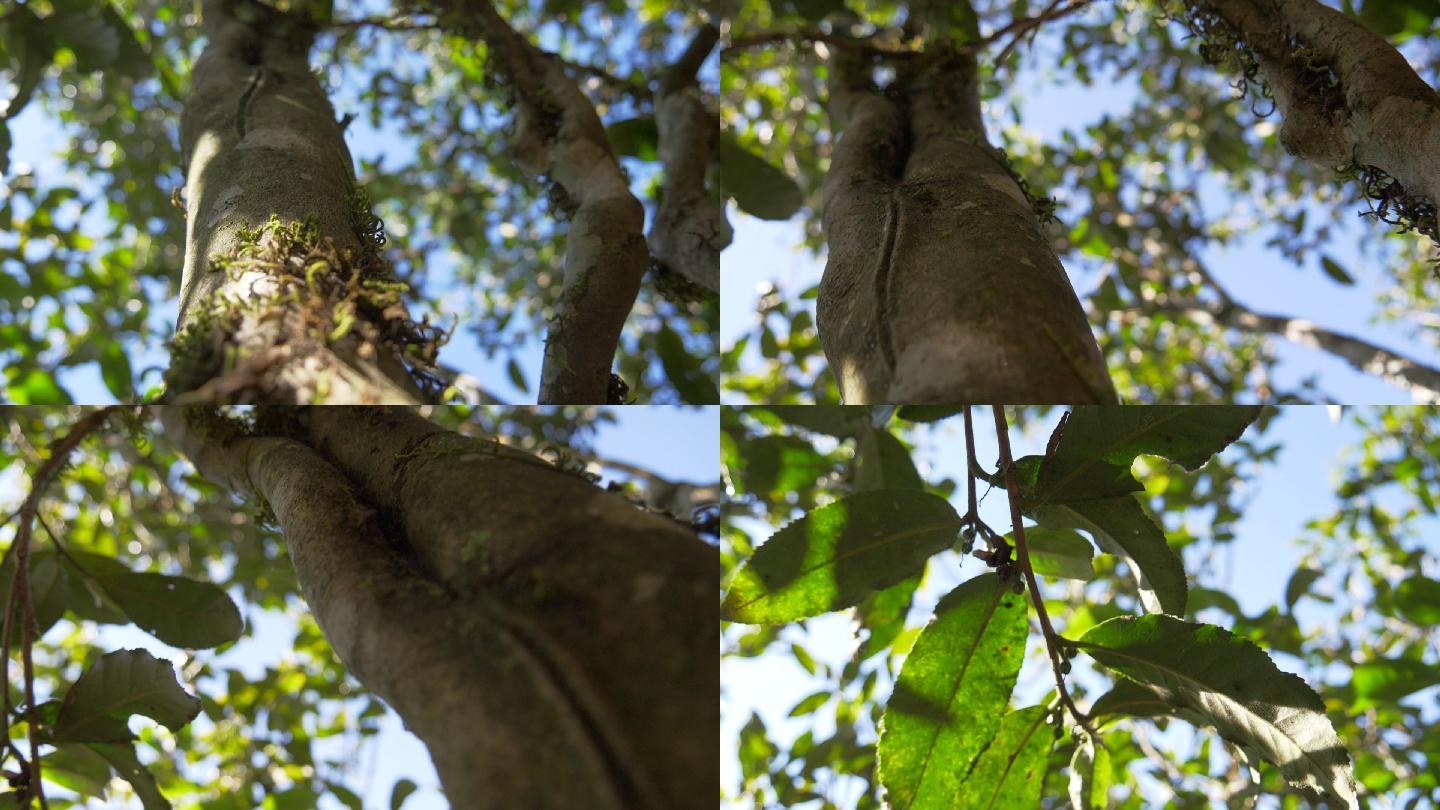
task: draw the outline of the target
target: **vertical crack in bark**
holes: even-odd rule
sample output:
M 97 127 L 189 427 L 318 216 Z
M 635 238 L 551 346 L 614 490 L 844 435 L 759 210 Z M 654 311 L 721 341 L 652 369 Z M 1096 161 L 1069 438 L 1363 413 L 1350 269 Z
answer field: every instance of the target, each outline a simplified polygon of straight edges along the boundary
M 238 139 L 243 140 L 246 133 L 246 119 L 249 114 L 250 105 L 256 93 L 264 82 L 265 74 L 264 68 L 257 65 L 252 71 L 249 82 L 239 99 L 235 119 L 235 127 Z
M 898 202 L 899 190 L 892 190 L 888 196 L 884 226 L 884 240 L 878 268 L 876 272 L 875 293 L 878 306 L 874 327 L 883 356 L 892 374 L 896 365 L 894 343 L 890 319 L 892 290 L 890 280 L 898 236 L 901 226 L 902 209 Z

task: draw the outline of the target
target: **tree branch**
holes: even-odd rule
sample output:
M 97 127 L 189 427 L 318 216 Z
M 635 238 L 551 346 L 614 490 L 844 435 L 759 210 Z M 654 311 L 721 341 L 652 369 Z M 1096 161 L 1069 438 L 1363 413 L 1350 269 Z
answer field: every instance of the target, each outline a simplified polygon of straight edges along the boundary
M 636 299 L 649 260 L 644 235 L 644 208 L 632 193 L 594 106 L 560 63 L 511 27 L 488 0 L 427 0 L 445 27 L 486 41 L 493 63 L 515 90 L 517 103 L 516 132 L 511 142 L 517 161 L 536 175 L 554 181 L 575 206 L 567 236 L 564 279 L 551 321 L 541 373 L 540 403 L 604 404 L 607 400 L 611 369 L 622 329 Z
M 696 74 L 719 40 L 719 28 L 708 24 L 701 27 L 681 57 L 661 74 L 655 105 L 659 155 L 664 172 L 659 201 L 649 236 L 650 255 L 661 272 L 673 272 L 714 295 L 719 293 L 719 253 L 734 237 L 721 201 L 706 188 L 706 175 L 713 160 L 719 123 L 718 117 L 707 105 L 696 80 Z
M 19 509 L 17 531 L 12 549 L 16 557 L 16 566 L 3 623 L 0 627 L 1 641 L 0 686 L 3 690 L 3 714 L 8 727 L 11 708 L 9 698 L 9 658 L 12 621 L 17 603 L 21 610 L 23 684 L 26 703 L 25 711 L 30 752 L 28 764 L 11 743 L 18 760 L 27 770 L 29 787 L 42 809 L 48 808 L 42 782 L 42 768 L 38 751 L 39 731 L 34 688 L 34 673 L 32 652 L 37 626 L 29 585 L 29 557 L 33 523 L 36 518 L 41 497 L 53 477 L 64 466 L 70 454 L 86 436 L 98 429 L 122 406 L 109 406 L 92 412 L 81 418 L 67 434 L 53 445 L 49 458 L 44 461 L 32 477 L 30 491 Z
M 1376 376 L 1391 384 L 1411 392 L 1416 402 L 1428 404 L 1440 403 L 1440 370 L 1360 338 L 1332 331 L 1322 327 L 1307 319 L 1255 312 L 1235 303 L 1217 306 L 1197 301 L 1178 301 L 1131 312 L 1146 315 L 1163 312 L 1201 323 L 1212 323 L 1244 331 L 1273 334 L 1300 345 L 1324 351 L 1343 360 L 1356 369 Z
M 1004 475 L 1014 534 L 1017 560 L 1025 577 L 1036 610 L 1057 686 L 1060 702 L 1098 745 L 1104 744 L 1084 713 L 1080 712 L 1069 695 L 1064 679 L 1059 639 L 1050 622 L 1041 592 L 1028 555 L 1020 506 L 1020 494 L 1008 437 L 1008 426 L 1003 405 L 992 405 L 999 451 L 1001 471 Z

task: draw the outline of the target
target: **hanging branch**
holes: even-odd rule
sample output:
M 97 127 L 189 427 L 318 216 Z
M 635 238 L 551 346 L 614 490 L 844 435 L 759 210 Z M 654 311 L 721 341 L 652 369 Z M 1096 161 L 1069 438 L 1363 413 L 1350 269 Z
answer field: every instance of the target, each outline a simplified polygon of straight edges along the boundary
M 9 659 L 12 622 L 17 603 L 21 609 L 22 655 L 26 719 L 29 744 L 28 763 L 11 742 L 11 747 L 26 772 L 30 795 L 39 799 L 42 810 L 48 810 L 48 803 L 43 791 L 41 766 L 38 751 L 38 721 L 35 710 L 33 647 L 38 629 L 30 593 L 29 572 L 29 556 L 32 525 L 37 516 L 40 498 L 53 477 L 66 462 L 70 453 L 88 435 L 103 425 L 109 417 L 123 406 L 108 406 L 82 417 L 67 435 L 53 445 L 50 457 L 43 462 L 32 478 L 30 491 L 20 508 L 15 541 L 12 546 L 17 561 L 1 633 L 3 637 L 0 646 L 3 662 L 0 666 L 4 683 L 3 709 L 8 727 L 11 710 L 9 699 Z
M 1019 500 L 1020 496 L 1008 435 L 1008 425 L 1002 404 L 992 406 L 1000 455 L 1000 463 L 1009 501 L 1017 560 L 1026 580 L 1032 601 L 1035 605 L 1046 647 L 1052 665 L 1060 702 L 1097 744 L 1104 745 L 1100 737 L 1090 723 L 1086 715 L 1077 708 L 1067 690 L 1062 669 L 1061 639 L 1055 632 L 1050 622 L 1028 554 Z

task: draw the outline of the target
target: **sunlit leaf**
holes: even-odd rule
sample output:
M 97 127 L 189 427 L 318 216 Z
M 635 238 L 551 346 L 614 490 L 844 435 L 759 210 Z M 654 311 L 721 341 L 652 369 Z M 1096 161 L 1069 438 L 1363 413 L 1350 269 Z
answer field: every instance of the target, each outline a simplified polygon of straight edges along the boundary
M 1087 739 L 1077 745 L 1072 756 L 1069 786 L 1069 796 L 1074 810 L 1108 810 L 1110 805 L 1108 795 L 1112 778 L 1110 754 L 1108 748 L 1097 746 L 1093 740 Z
M 1045 722 L 1046 709 L 1042 706 L 1033 706 L 1008 713 L 1002 719 L 994 739 L 985 749 L 960 787 L 957 797 L 945 806 L 981 810 L 1030 810 L 1040 806 L 1040 797 L 1046 772 L 1046 761 L 1054 741 L 1050 728 Z
M 894 584 L 918 572 L 928 557 L 952 544 L 961 523 L 953 507 L 942 498 L 920 491 L 881 490 L 858 493 L 814 510 L 780 530 L 766 542 L 736 574 L 720 610 L 725 620 L 759 624 L 786 622 L 852 606 L 872 592 Z
M 1024 655 L 1028 613 L 1026 597 L 1016 594 L 994 574 L 987 573 L 961 584 L 938 603 L 933 620 L 921 632 L 903 666 L 883 718 L 877 749 L 877 772 L 892 808 L 907 810 L 969 806 L 952 804 L 975 760 L 995 738 Z

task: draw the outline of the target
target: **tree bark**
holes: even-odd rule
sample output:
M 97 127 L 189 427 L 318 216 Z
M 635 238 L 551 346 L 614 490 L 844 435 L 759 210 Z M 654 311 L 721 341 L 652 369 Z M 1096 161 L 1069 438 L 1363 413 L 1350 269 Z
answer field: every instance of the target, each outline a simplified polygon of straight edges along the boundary
M 1283 117 L 1279 138 L 1289 153 L 1331 169 L 1356 164 L 1376 166 L 1400 182 L 1408 192 L 1440 203 L 1440 95 L 1415 73 L 1403 56 L 1382 37 L 1348 16 L 1313 0 L 1190 0 L 1193 8 L 1216 15 L 1242 36 L 1244 46 L 1252 51 Z M 1327 64 L 1339 82 L 1336 96 L 1316 91 L 1314 81 L 1296 55 L 1300 48 L 1310 49 L 1309 62 Z
M 314 31 L 305 21 L 247 0 L 206 0 L 203 28 L 210 41 L 192 69 L 192 92 L 182 114 L 181 139 L 186 167 L 187 235 L 177 334 L 168 381 L 170 399 L 183 402 L 419 402 L 424 396 L 400 356 L 406 345 L 426 341 L 393 291 L 382 295 L 373 284 L 393 280 L 376 256 L 367 254 L 355 224 L 355 188 L 352 161 L 333 110 L 307 62 Z M 307 229 L 265 229 L 272 216 L 277 227 L 309 222 Z M 375 311 L 382 299 L 387 312 Z M 353 325 L 339 328 L 348 316 Z
M 980 114 L 975 59 L 970 55 L 942 52 L 916 57 L 897 67 L 897 79 L 883 95 L 872 86 L 869 66 L 852 51 L 839 48 L 831 63 L 829 87 L 833 130 L 839 137 L 823 187 L 823 226 L 830 249 L 816 308 L 821 343 L 847 403 L 1074 403 L 1114 401 L 1113 387 L 1081 305 L 1031 206 L 1000 155 L 986 141 Z
M 720 266 L 719 253 L 731 240 L 733 234 L 720 200 L 706 189 L 706 175 L 712 162 L 719 125 L 718 116 L 707 107 L 696 77 L 699 69 L 718 41 L 719 29 L 710 23 L 702 27 L 681 57 L 662 74 L 654 104 L 659 155 L 664 171 L 661 195 L 649 237 L 650 253 L 660 269 L 676 273 L 718 295 Z
M 302 591 L 336 653 L 361 683 L 392 706 L 429 748 L 452 806 L 459 808 L 596 808 L 618 810 L 688 807 L 714 794 L 718 743 L 714 731 L 718 629 L 713 603 L 719 560 L 688 526 L 645 511 L 527 453 L 443 430 L 406 409 L 305 408 L 284 416 L 288 437 L 243 435 L 214 427 L 215 415 L 171 408 L 164 411 L 165 427 L 204 475 L 235 490 L 252 492 L 270 505 L 285 535 Z

